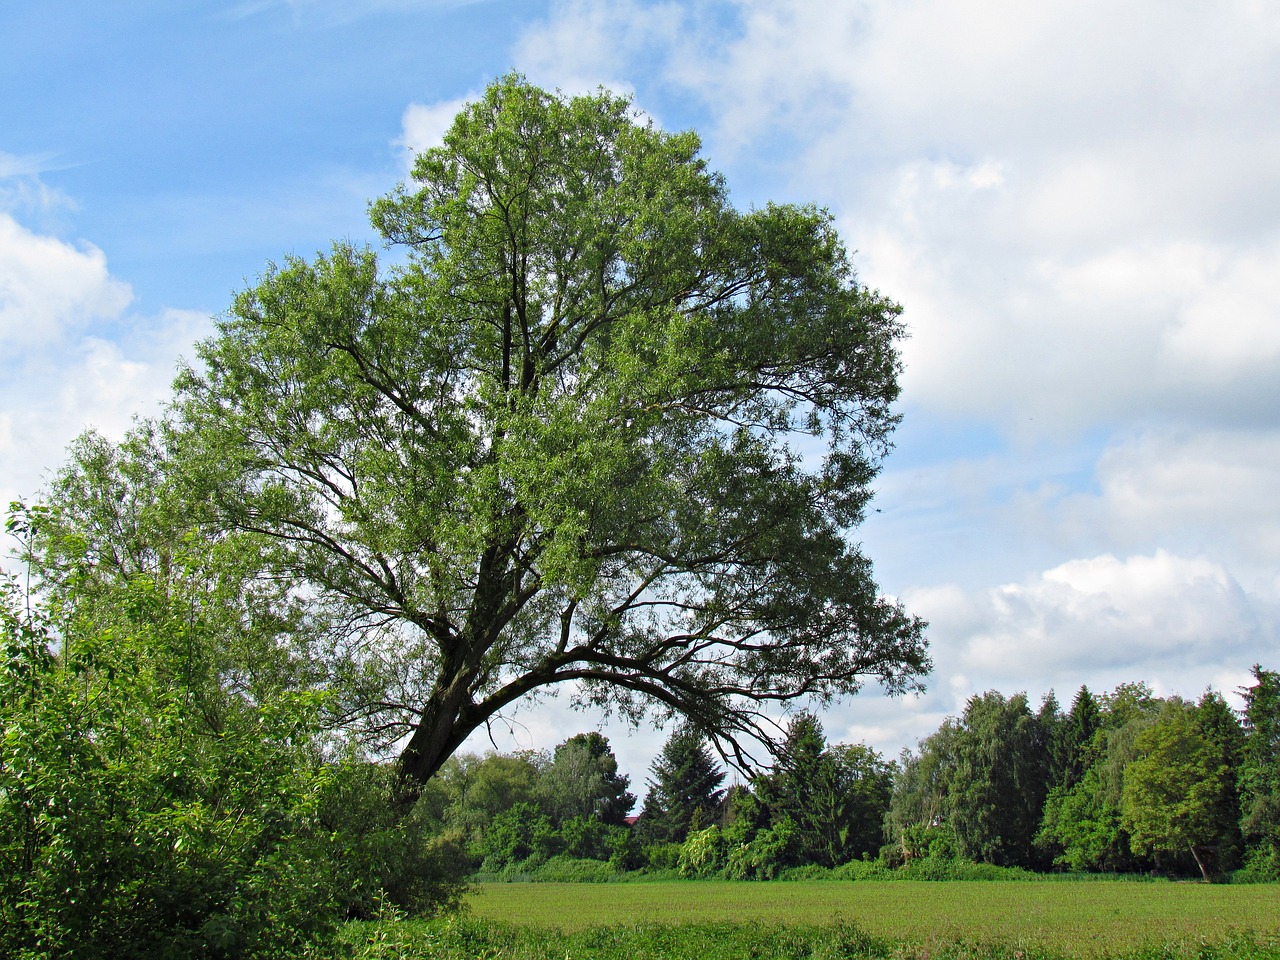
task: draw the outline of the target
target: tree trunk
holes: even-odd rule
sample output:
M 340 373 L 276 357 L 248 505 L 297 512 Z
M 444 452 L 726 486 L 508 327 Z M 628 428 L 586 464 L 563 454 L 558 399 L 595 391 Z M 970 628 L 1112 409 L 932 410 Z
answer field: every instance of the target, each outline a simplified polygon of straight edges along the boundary
M 1201 872 L 1204 882 L 1211 882 L 1211 877 L 1208 869 L 1209 851 L 1192 843 L 1189 848 Z M 1207 855 L 1202 857 L 1202 853 Z

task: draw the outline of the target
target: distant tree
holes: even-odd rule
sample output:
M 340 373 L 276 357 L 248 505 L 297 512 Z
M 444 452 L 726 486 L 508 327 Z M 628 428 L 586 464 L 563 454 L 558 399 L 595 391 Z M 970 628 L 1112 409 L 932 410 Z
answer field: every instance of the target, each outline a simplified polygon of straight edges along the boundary
M 1161 701 L 1155 697 L 1150 685 L 1143 681 L 1122 683 L 1108 693 L 1099 697 L 1099 704 L 1102 709 L 1102 724 L 1108 728 L 1117 729 L 1137 719 L 1153 719 L 1160 709 Z
M 833 866 L 878 849 L 883 842 L 883 821 L 888 809 L 892 785 L 891 766 L 866 745 L 828 745 L 820 720 L 812 713 L 802 712 L 792 718 L 773 771 L 757 781 L 758 792 L 769 808 L 773 822 L 787 816 L 794 825 L 795 852 L 801 862 Z
M 1213 799 L 1212 819 L 1217 825 L 1217 837 L 1212 854 L 1217 871 L 1224 872 L 1237 868 L 1242 861 L 1244 844 L 1240 828 L 1241 810 L 1238 780 L 1243 758 L 1245 734 L 1238 715 L 1219 693 L 1207 689 L 1193 711 L 1193 720 L 1197 729 L 1211 748 L 1215 762 L 1226 772 L 1221 780 L 1219 792 Z
M 1046 859 L 1075 872 L 1099 871 L 1120 872 L 1133 868 L 1136 862 L 1121 824 L 1121 813 L 1118 805 L 1109 801 L 1100 764 L 1086 768 L 1083 776 L 1069 788 L 1058 788 L 1050 792 L 1047 798 L 1041 827 L 1035 840 Z
M 683 842 L 691 829 L 702 829 L 714 823 L 724 794 L 720 787 L 726 775 L 710 751 L 706 736 L 694 727 L 683 725 L 673 732 L 652 765 L 648 791 L 636 827 L 642 838 L 664 842 Z
M 1280 880 L 1280 674 L 1255 664 L 1253 668 L 1254 684 L 1242 691 L 1245 702 L 1243 726 L 1245 733 L 1238 778 L 1241 807 L 1241 829 L 1250 849 L 1251 860 L 1264 873 Z
M 957 763 L 957 745 L 962 731 L 956 719 L 948 718 L 935 732 L 920 742 L 916 754 L 904 749 L 896 766 L 889 809 L 885 819 L 885 833 L 904 861 L 928 855 L 931 835 L 945 827 L 948 848 L 953 847 L 954 834 L 950 827 L 950 794 L 952 779 Z
M 1074 730 L 1073 739 L 1094 728 L 1093 737 L 1075 751 L 1083 774 L 1069 787 L 1061 787 L 1049 793 L 1036 843 L 1043 856 L 1074 870 L 1120 872 L 1148 868 L 1151 862 L 1133 848 L 1122 818 L 1122 800 L 1126 768 L 1140 753 L 1135 743 L 1140 733 L 1155 723 L 1163 705 L 1145 684 L 1120 684 L 1115 691 L 1096 699 L 1082 686 L 1068 719 Z
M 576 734 L 556 747 L 551 761 L 542 768 L 538 782 L 538 793 L 555 821 L 561 823 L 576 818 L 596 818 L 605 824 L 622 825 L 635 802 L 635 796 L 628 791 L 629 777 L 618 772 L 618 763 L 607 738 L 597 732 Z
M 1062 733 L 1061 742 L 1062 772 L 1057 784 L 1069 789 L 1082 778 L 1091 760 L 1089 752 L 1102 721 L 1101 709 L 1086 685 L 1082 685 L 1073 700 L 1071 708 L 1061 727 Z
M 491 752 L 484 755 L 460 755 L 440 772 L 450 788 L 450 801 L 444 815 L 446 824 L 461 831 L 472 843 L 481 840 L 498 815 L 522 804 L 537 806 L 541 755 L 529 752 L 506 754 Z
M 1003 865 L 1031 866 L 1036 857 L 1034 839 L 1042 818 L 1049 761 L 1040 724 L 1030 711 L 1024 694 L 1017 694 L 1006 700 L 999 692 L 992 691 L 969 700 L 956 741 L 956 761 L 949 786 L 950 817 L 962 854 L 973 859 Z
M 549 818 L 534 803 L 520 802 L 496 814 L 475 848 L 483 862 L 483 869 L 497 871 L 535 857 L 545 859 L 558 852 L 560 840 Z
M 1140 733 L 1135 743 L 1140 755 L 1126 767 L 1122 799 L 1122 815 L 1134 852 L 1191 854 L 1204 879 L 1210 879 L 1215 868 L 1211 855 L 1223 832 L 1219 804 L 1229 769 L 1221 762 L 1213 745 L 1198 731 L 1192 711 L 1181 704 L 1170 704 L 1157 722 Z
M 1063 780 L 1069 764 L 1069 742 L 1068 719 L 1063 714 L 1054 690 L 1050 689 L 1043 699 L 1035 717 L 1046 754 L 1045 757 L 1047 782 L 1050 788 Z

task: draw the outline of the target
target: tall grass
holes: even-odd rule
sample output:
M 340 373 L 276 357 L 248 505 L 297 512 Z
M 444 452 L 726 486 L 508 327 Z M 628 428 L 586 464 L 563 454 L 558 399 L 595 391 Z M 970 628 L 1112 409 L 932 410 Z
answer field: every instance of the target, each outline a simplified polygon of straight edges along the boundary
M 959 937 L 910 940 L 874 936 L 852 922 L 816 925 L 704 923 L 698 924 L 652 923 L 589 928 L 568 932 L 458 917 L 447 921 L 413 921 L 395 920 L 349 925 L 337 947 L 343 957 L 359 960 L 567 960 L 834 960 L 838 958 L 879 958 L 898 960 L 1065 960 L 1084 956 L 1117 960 L 1277 960 L 1280 956 L 1280 940 L 1273 936 L 1235 934 L 1215 941 L 1192 939 L 1101 949 L 1041 944 L 1029 939 L 1008 941 Z

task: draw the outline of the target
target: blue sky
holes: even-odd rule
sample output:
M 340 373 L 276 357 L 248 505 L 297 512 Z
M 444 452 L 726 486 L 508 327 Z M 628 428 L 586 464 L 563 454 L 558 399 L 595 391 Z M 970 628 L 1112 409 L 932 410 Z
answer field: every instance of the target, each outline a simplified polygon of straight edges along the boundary
M 879 482 L 878 512 L 860 533 L 887 589 L 929 620 L 936 668 L 927 696 L 889 701 L 870 690 L 827 713 L 828 734 L 896 753 L 986 688 L 1070 697 L 1082 681 L 1097 691 L 1142 678 L 1164 693 L 1236 688 L 1254 663 L 1280 664 L 1280 167 L 1280 11 L 1262 2 L 1166 5 L 1149 0 L 836 0 L 695 0 L 664 2 L 349 0 L 63 3 L 11 0 L 0 8 L 0 498 L 32 497 L 72 436 L 89 424 L 115 436 L 164 399 L 175 362 L 268 260 L 325 249 L 333 239 L 371 240 L 365 205 L 405 176 L 412 149 L 431 145 L 459 105 L 508 69 L 571 93 L 604 85 L 627 93 L 664 128 L 696 128 L 741 207 L 773 200 L 820 203 L 835 214 L 863 279 L 903 303 L 909 328 L 899 442 Z M 547 747 L 595 721 L 545 701 L 520 713 L 512 745 Z M 662 735 L 609 728 L 625 767 L 639 778 Z

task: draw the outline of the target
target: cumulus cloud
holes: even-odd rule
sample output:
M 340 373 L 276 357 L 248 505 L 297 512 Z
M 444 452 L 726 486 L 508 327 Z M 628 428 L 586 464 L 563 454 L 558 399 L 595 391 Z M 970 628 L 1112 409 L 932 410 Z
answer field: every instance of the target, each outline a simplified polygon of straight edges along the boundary
M 1034 415 L 1038 430 L 1088 430 L 1100 423 L 1165 413 L 1237 416 L 1280 378 L 1275 316 L 1280 304 L 1274 224 L 1280 214 L 1280 131 L 1267 107 L 1280 96 L 1280 15 L 1262 5 L 1169 10 L 1155 3 L 1009 3 L 876 0 L 822 7 L 789 0 L 702 5 L 558 4 L 549 23 L 522 42 L 525 58 L 562 78 L 584 72 L 603 81 L 629 64 L 665 62 L 665 82 L 709 109 L 713 150 L 732 164 L 738 149 L 775 141 L 808 197 L 836 208 L 866 280 L 902 300 L 915 335 L 906 347 L 908 396 L 938 414 L 989 417 L 1016 432 Z
M 993 686 L 1008 693 L 1024 688 L 1040 695 L 1052 688 L 1071 690 L 1086 682 L 1094 689 L 1107 689 L 1127 680 L 1148 680 L 1161 691 L 1196 695 L 1208 683 L 1231 692 L 1247 677 L 1249 665 L 1268 658 L 1280 633 L 1280 610 L 1272 599 L 1245 591 L 1223 564 L 1205 557 L 1189 557 L 1158 550 L 1151 554 L 1121 558 L 1105 555 L 1068 561 L 1025 581 L 972 592 L 946 586 L 912 591 L 907 600 L 931 621 L 939 672 L 970 681 L 952 692 L 952 708 L 962 707 L 963 697 Z
M 577 94 L 603 86 L 619 93 L 632 92 L 629 68 L 651 51 L 657 50 L 668 69 L 684 61 L 699 40 L 692 36 L 687 44 L 689 12 L 686 5 L 674 2 L 646 3 L 630 0 L 606 4 L 577 0 L 563 0 L 553 3 L 549 17 L 524 33 L 515 46 L 515 61 L 533 82 Z
M 0 209 L 0 508 L 15 499 L 35 497 L 49 471 L 60 462 L 67 442 L 89 426 L 118 438 L 128 427 L 134 416 L 154 411 L 173 376 L 176 360 L 211 323 L 207 315 L 171 309 L 147 318 L 129 312 L 133 297 L 130 285 L 110 273 L 105 253 L 94 245 L 31 229 Z M 37 165 L 0 158 L 0 196 L 14 211 L 34 199 L 41 207 L 64 202 L 40 183 Z
M 1235 573 L 1253 590 L 1266 590 L 1274 578 L 1280 551 L 1280 519 L 1275 510 L 1275 491 L 1280 488 L 1280 435 L 1271 430 L 1189 431 L 1164 429 L 1116 438 L 1102 453 L 1095 468 L 1096 488 L 1064 497 L 1055 517 L 1059 533 L 1078 535 L 1088 530 L 1093 540 L 1148 550 L 1158 544 L 1229 558 Z
M 50 472 L 62 462 L 67 443 L 90 427 L 116 439 L 124 434 L 136 417 L 154 414 L 168 394 L 179 356 L 189 355 L 193 341 L 211 330 L 211 318 L 195 311 L 167 310 L 154 317 L 122 316 L 107 337 L 88 333 L 64 343 L 56 350 L 31 349 L 7 359 L 0 391 L 0 507 L 18 498 L 36 498 Z
M 407 160 L 411 166 L 414 155 L 442 144 L 445 133 L 449 130 L 456 116 L 467 103 L 476 98 L 473 94 L 462 97 L 428 104 L 412 103 L 407 107 L 402 117 L 402 134 L 400 143 L 411 152 Z
M 0 212 L 0 349 L 11 355 L 16 350 L 33 345 L 57 342 L 69 331 L 81 328 L 95 321 L 110 320 L 120 315 L 133 297 L 128 285 L 109 276 L 104 253 L 90 245 L 74 246 L 53 237 L 32 233 L 7 214 Z

